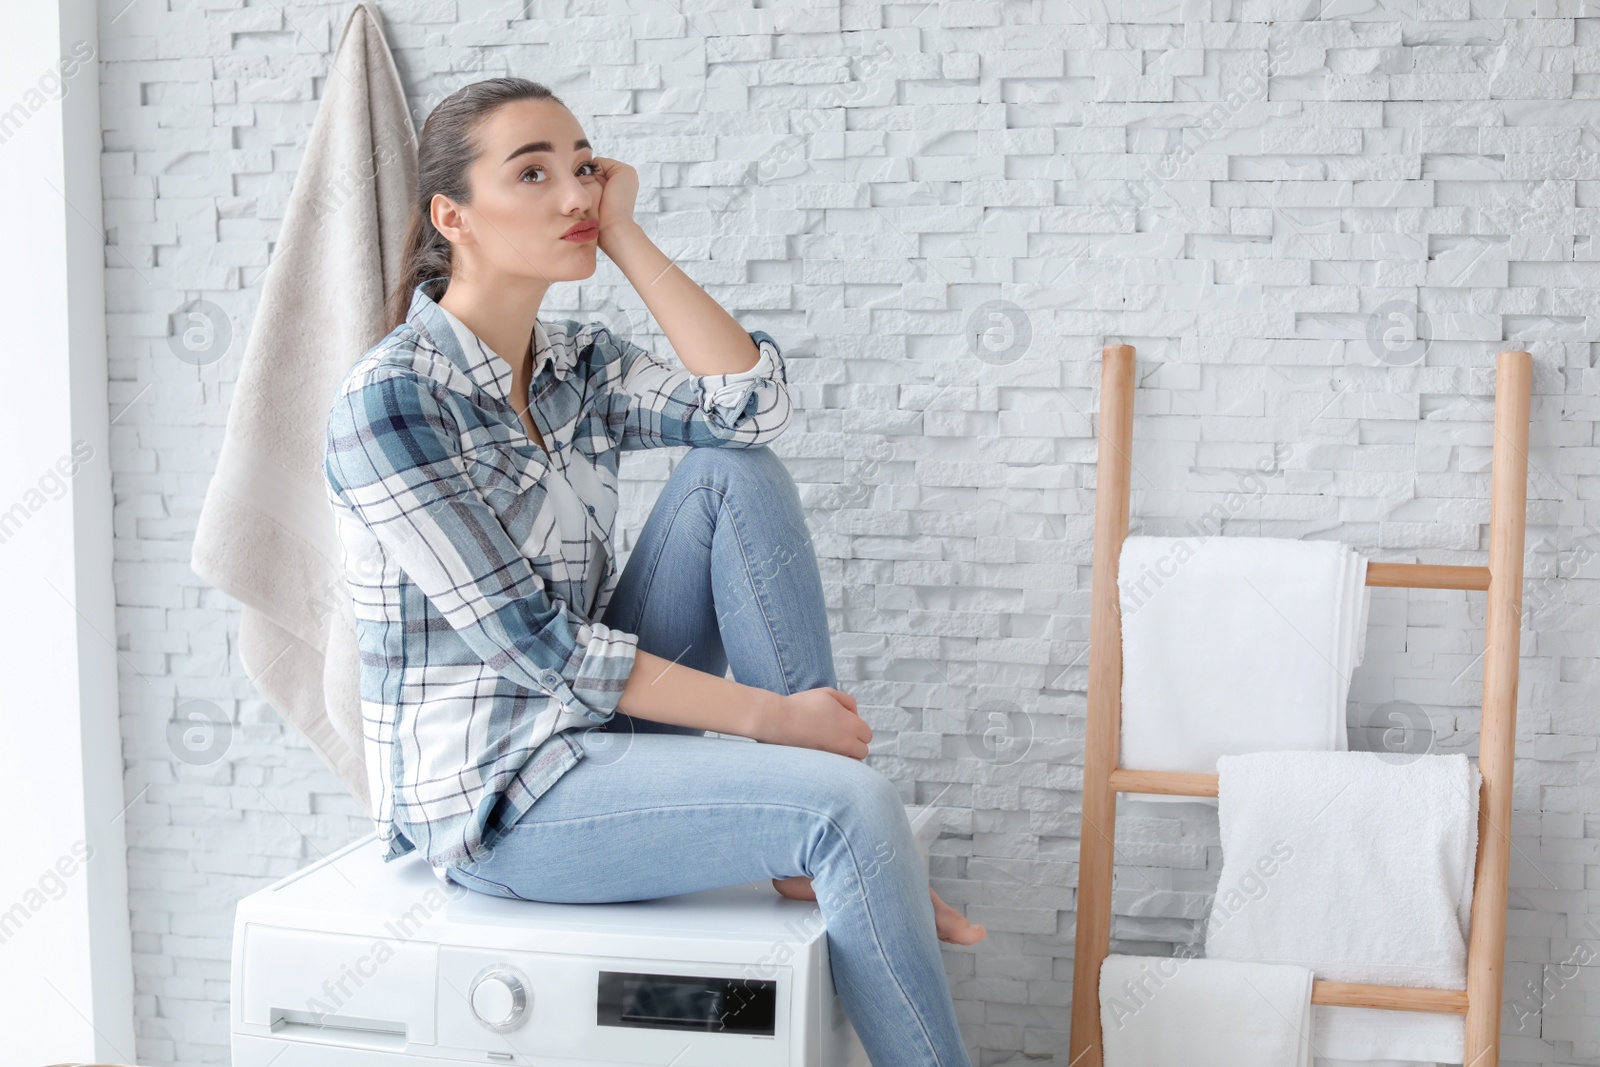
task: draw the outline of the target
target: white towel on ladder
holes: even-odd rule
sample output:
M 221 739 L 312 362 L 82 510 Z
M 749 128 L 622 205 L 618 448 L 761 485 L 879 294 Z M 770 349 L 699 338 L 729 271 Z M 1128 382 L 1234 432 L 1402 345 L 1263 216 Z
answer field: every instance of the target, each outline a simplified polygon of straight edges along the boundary
M 1304 965 L 1324 980 L 1464 990 L 1482 774 L 1463 755 L 1304 751 L 1250 753 L 1219 758 L 1219 821 L 1223 860 L 1218 890 L 1207 924 L 1207 958 Z M 1461 1063 L 1465 1041 L 1462 1015 L 1315 1006 L 1316 1055 L 1334 1060 L 1401 1060 Z
M 1214 773 L 1220 755 L 1267 750 L 1349 750 L 1345 711 L 1352 670 L 1363 660 L 1370 593 L 1365 584 L 1366 559 L 1338 541 L 1248 537 L 1129 537 L 1121 548 L 1118 577 L 1123 659 L 1120 766 L 1132 769 Z M 1208 798 L 1141 796 L 1137 799 L 1216 803 Z
M 1104 1067 L 1311 1067 L 1313 1037 L 1311 1004 L 1312 972 L 1305 967 L 1190 958 L 1108 955 L 1102 964 L 1099 983 Z

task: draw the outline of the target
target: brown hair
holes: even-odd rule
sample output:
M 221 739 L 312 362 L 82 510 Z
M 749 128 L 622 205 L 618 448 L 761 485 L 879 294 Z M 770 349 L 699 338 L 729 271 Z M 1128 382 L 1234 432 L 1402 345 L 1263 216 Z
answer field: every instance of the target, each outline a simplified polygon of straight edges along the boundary
M 418 182 L 410 211 L 398 280 L 387 301 L 384 330 L 386 334 L 405 321 L 416 285 L 428 279 L 452 274 L 451 244 L 433 225 L 430 205 L 435 194 L 443 194 L 460 203 L 470 203 L 469 169 L 482 150 L 475 136 L 481 122 L 503 104 L 523 99 L 548 99 L 563 103 L 548 87 L 527 79 L 507 76 L 488 79 L 469 84 L 450 94 L 431 111 L 420 132 L 418 154 Z

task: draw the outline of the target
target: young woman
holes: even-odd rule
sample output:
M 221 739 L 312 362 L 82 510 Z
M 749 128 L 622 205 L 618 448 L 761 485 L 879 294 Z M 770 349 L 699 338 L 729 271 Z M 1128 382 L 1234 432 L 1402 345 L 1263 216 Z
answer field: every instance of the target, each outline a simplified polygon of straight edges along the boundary
M 441 878 L 494 896 L 556 902 L 646 900 L 769 877 L 784 896 L 817 900 L 826 923 L 835 983 L 875 1067 L 968 1067 L 937 942 L 972 944 L 985 934 L 930 891 L 896 786 L 863 762 L 873 733 L 836 682 L 820 577 L 795 485 L 768 444 L 791 420 L 784 365 L 776 340 L 745 329 L 661 252 L 632 217 L 639 183 L 632 166 L 595 155 L 574 115 L 543 85 L 499 77 L 458 89 L 431 113 L 420 134 L 418 187 L 386 335 L 351 368 L 331 409 L 325 467 L 357 618 L 369 774 L 387 860 L 420 848 Z M 687 369 L 677 369 L 598 324 L 536 317 L 550 284 L 593 276 L 597 246 L 619 267 L 660 323 Z M 692 446 L 670 475 L 620 576 L 612 562 L 618 454 L 635 448 Z M 765 744 L 704 736 L 708 729 Z

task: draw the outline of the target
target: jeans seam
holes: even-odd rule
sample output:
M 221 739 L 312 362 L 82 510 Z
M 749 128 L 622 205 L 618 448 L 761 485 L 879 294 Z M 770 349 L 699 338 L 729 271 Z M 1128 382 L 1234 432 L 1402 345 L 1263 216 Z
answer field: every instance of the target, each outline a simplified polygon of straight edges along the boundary
M 763 617 L 763 623 L 768 634 L 785 688 L 789 693 L 793 692 L 781 647 L 773 629 L 771 617 L 761 589 L 753 573 L 740 524 L 728 501 L 727 494 L 719 490 L 711 489 L 719 494 L 720 501 L 719 510 L 727 512 L 747 575 L 758 607 Z
M 539 826 L 555 826 L 619 816 L 692 809 L 705 810 L 751 808 L 767 810 L 775 808 L 799 812 L 825 820 L 834 827 L 849 853 L 853 867 L 859 879 L 861 869 L 849 837 L 832 815 L 799 806 L 772 802 L 729 801 L 714 803 L 656 805 L 567 819 L 539 821 Z M 926 1022 L 893 968 L 886 967 L 894 981 L 897 990 L 919 1025 L 924 1042 L 935 1058 L 935 1067 L 941 1067 L 935 1045 Z M 877 954 L 887 962 L 877 922 L 868 901 L 869 895 L 863 892 L 860 897 Z M 513 825 L 513 830 L 524 824 Z
M 456 868 L 454 873 L 462 877 L 479 881 L 505 891 L 511 898 L 524 901 L 528 899 L 518 894 L 508 886 L 500 882 L 473 871 Z M 472 888 L 469 884 L 468 888 Z

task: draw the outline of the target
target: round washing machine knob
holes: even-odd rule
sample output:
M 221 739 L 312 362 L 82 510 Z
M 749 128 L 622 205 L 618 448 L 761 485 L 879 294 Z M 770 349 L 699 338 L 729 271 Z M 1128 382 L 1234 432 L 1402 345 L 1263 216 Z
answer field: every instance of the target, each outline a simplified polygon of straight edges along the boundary
M 476 978 L 469 992 L 469 1001 L 475 1017 L 490 1029 L 503 1032 L 515 1029 L 525 1021 L 528 1001 L 527 990 L 520 976 L 505 968 L 488 968 Z

